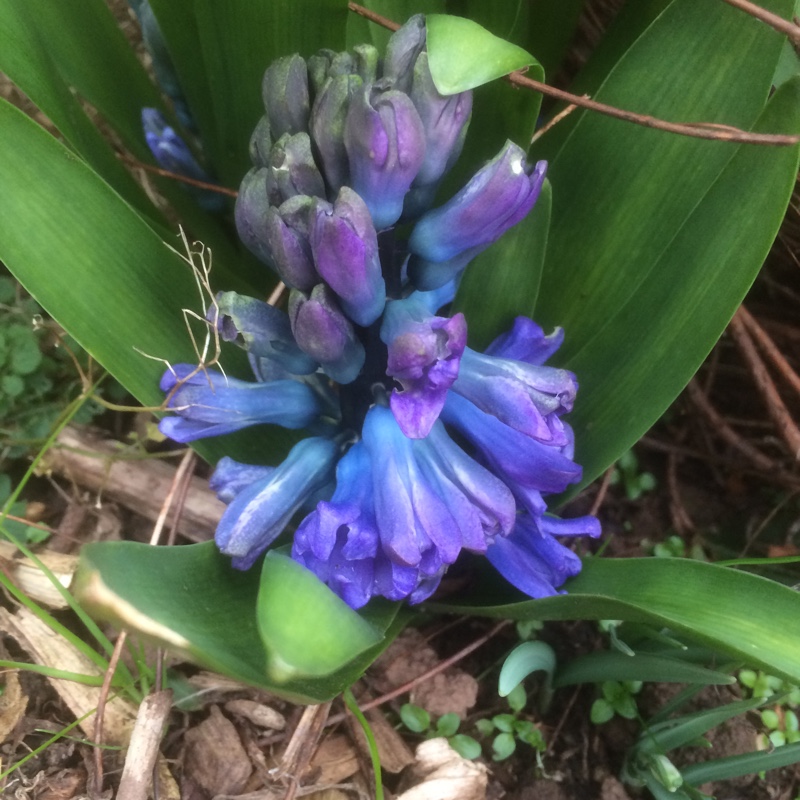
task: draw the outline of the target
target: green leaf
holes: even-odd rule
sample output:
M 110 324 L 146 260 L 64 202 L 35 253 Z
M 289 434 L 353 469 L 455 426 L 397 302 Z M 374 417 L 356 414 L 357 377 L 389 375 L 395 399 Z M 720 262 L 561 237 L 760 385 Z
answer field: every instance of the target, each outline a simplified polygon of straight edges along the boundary
M 320 677 L 334 672 L 368 649 L 380 644 L 384 633 L 357 614 L 310 571 L 287 556 L 273 550 L 269 552 L 264 560 L 256 610 L 259 633 L 267 646 L 267 661 L 269 676 L 282 683 L 300 677 Z M 391 617 L 396 607 L 385 601 L 378 600 L 371 608 L 382 607 L 379 616 Z
M 594 701 L 590 711 L 590 718 L 592 723 L 596 725 L 604 724 L 614 717 L 614 708 L 603 698 L 599 698 Z
M 165 245 L 151 227 L 82 161 L 12 105 L 0 101 L 0 144 L 7 157 L 0 159 L 0 216 L 5 221 L 0 238 L 0 259 L 37 300 L 75 339 L 145 405 L 160 405 L 164 399 L 157 385 L 166 365 L 161 361 L 199 363 L 183 316 L 183 308 L 202 314 L 200 297 L 190 267 Z M 290 439 L 281 429 L 267 428 L 269 434 L 249 431 L 236 437 L 206 441 L 198 449 L 209 457 L 224 452 L 240 460 L 261 463 Z M 234 374 L 244 363 L 237 350 L 228 350 L 226 363 Z M 220 280 L 226 283 L 225 261 L 217 267 Z M 204 327 L 194 328 L 202 346 Z M 182 247 L 177 237 L 173 246 Z
M 471 760 L 478 758 L 481 754 L 482 749 L 480 743 L 470 736 L 463 734 L 456 734 L 448 739 L 450 746 L 464 758 Z
M 513 754 L 516 748 L 516 741 L 512 733 L 508 733 L 504 732 L 499 734 L 495 738 L 492 743 L 493 755 L 493 760 L 498 761 L 505 760 Z
M 696 786 L 712 781 L 727 780 L 747 775 L 752 775 L 787 766 L 800 762 L 800 743 L 795 743 L 782 746 L 769 752 L 754 752 L 731 756 L 689 766 L 683 769 L 681 773 L 686 783 Z
M 576 430 L 577 460 L 584 465 L 584 480 L 588 482 L 645 432 L 680 391 L 718 338 L 760 267 L 778 228 L 796 175 L 798 150 L 701 141 L 636 127 L 589 112 L 583 114 L 550 166 L 554 192 L 548 250 L 536 310 L 537 321 L 547 328 L 563 324 L 567 340 L 557 359 L 578 374 L 582 389 L 571 422 Z M 647 29 L 613 69 L 595 96 L 600 101 L 669 119 L 721 122 L 761 130 L 795 132 L 800 124 L 800 109 L 795 82 L 784 84 L 761 115 L 782 41 L 779 35 L 736 10 L 707 0 L 676 0 Z M 779 10 L 789 9 L 784 0 L 771 4 Z
M 467 604 L 429 604 L 431 608 L 462 613 L 475 613 L 498 618 L 555 620 L 580 619 L 614 619 L 651 624 L 671 629 L 713 649 L 795 683 L 800 683 L 800 593 L 768 579 L 703 562 L 670 558 L 654 559 L 640 558 L 618 559 L 590 558 L 585 560 L 581 574 L 564 585 L 567 594 L 536 600 L 498 604 L 498 598 L 520 596 L 487 579 L 483 587 L 475 587 Z
M 682 661 L 677 658 L 652 654 L 636 654 L 632 656 L 617 652 L 596 652 L 572 660 L 557 672 L 553 682 L 553 687 L 607 681 L 625 681 L 629 680 L 674 683 L 694 683 L 707 685 L 720 684 L 732 684 L 736 682 L 735 678 L 727 674 Z
M 447 714 L 442 715 L 437 722 L 436 727 L 436 733 L 438 736 L 451 737 L 455 735 L 459 728 L 461 720 L 457 713 L 452 712 Z
M 400 712 L 400 717 L 403 724 L 411 731 L 415 733 L 423 733 L 429 729 L 431 723 L 430 714 L 424 709 L 416 705 L 409 703 L 401 705 Z
M 426 17 L 429 63 L 434 84 L 442 94 L 449 95 L 475 88 L 526 66 L 539 65 L 535 58 L 521 48 L 496 36 L 471 20 L 447 15 L 431 14 Z
M 498 684 L 498 694 L 502 697 L 509 696 L 521 683 L 527 676 L 537 671 L 543 671 L 547 674 L 546 681 L 550 683 L 556 667 L 555 651 L 545 642 L 535 642 L 525 642 L 516 647 L 509 655 L 504 662 L 500 672 Z
M 72 588 L 81 604 L 94 615 L 158 641 L 192 661 L 226 675 L 301 702 L 319 702 L 329 699 L 354 682 L 398 631 L 397 604 L 379 603 L 359 614 L 349 609 L 329 608 L 332 601 L 342 602 L 317 581 L 327 594 L 310 590 L 303 576 L 285 566 L 286 557 L 273 552 L 266 559 L 263 573 L 256 568 L 244 572 L 233 569 L 228 558 L 220 554 L 213 542 L 181 547 L 156 547 L 130 542 L 88 544 L 83 550 Z M 283 601 L 281 606 L 269 608 L 265 596 Z M 274 618 L 281 615 L 285 621 L 280 626 Z M 334 632 L 325 628 L 333 622 Z

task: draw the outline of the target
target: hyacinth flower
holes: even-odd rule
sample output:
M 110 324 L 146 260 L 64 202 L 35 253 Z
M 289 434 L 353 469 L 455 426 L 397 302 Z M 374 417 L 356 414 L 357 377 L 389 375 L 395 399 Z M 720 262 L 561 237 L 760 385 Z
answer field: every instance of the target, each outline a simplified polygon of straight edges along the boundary
M 142 123 L 146 141 L 154 158 L 163 169 L 187 178 L 205 183 L 214 183 L 214 181 L 200 165 L 187 145 L 167 122 L 162 113 L 155 108 L 144 108 L 141 113 Z M 225 198 L 220 194 L 185 184 L 186 191 L 190 193 L 201 207 L 212 213 L 218 213 L 225 210 L 226 206 Z
M 257 424 L 270 423 L 293 429 L 306 428 L 318 417 L 322 409 L 319 398 L 307 384 L 292 380 L 276 380 L 268 382 L 249 382 L 231 378 L 212 370 L 200 370 L 188 364 L 178 364 L 164 372 L 160 385 L 161 390 L 168 393 L 167 407 L 178 415 L 164 418 L 159 426 L 162 433 L 175 441 L 186 443 L 202 438 L 226 434 Z
M 532 597 L 552 596 L 580 567 L 580 560 L 555 537 L 599 534 L 594 517 L 563 521 L 548 511 L 548 498 L 581 480 L 581 468 L 574 460 L 574 434 L 564 419 L 575 403 L 578 384 L 573 373 L 545 365 L 564 339 L 560 328 L 548 335 L 531 320 L 521 316 L 481 354 L 466 346 L 469 320 L 448 310 L 467 262 L 530 212 L 543 182 L 546 164 L 528 165 L 523 150 L 510 142 L 451 199 L 431 209 L 433 193 L 461 151 L 472 103 L 470 92 L 444 98 L 433 86 L 427 61 L 424 17 L 416 17 L 392 36 L 382 64 L 371 46 L 348 53 L 321 52 L 307 61 L 292 55 L 269 69 L 262 88 L 266 111 L 249 142 L 253 169 L 244 179 L 236 206 L 236 225 L 245 244 L 289 286 L 288 314 L 232 292 L 219 294 L 213 320 L 221 336 L 247 349 L 256 379 L 252 384 L 180 365 L 162 379 L 172 417 L 162 420 L 162 430 L 182 442 L 262 423 L 311 428 L 312 436 L 296 444 L 283 464 L 249 465 L 222 459 L 211 483 L 227 506 L 215 539 L 236 568 L 248 569 L 294 519 L 292 557 L 355 609 L 377 597 L 418 603 L 430 597 L 464 551 L 484 556 L 511 584 Z

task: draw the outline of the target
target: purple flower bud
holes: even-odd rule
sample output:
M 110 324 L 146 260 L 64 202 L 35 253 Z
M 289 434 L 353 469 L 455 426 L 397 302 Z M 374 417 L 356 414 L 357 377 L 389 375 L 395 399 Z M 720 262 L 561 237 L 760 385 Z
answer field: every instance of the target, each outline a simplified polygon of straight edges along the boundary
M 426 437 L 440 414 L 448 390 L 457 378 L 460 360 L 466 343 L 467 328 L 463 313 L 450 318 L 433 316 L 422 298 L 423 293 L 414 293 L 405 299 L 389 301 L 382 321 L 381 338 L 388 347 L 387 374 L 400 383 L 403 391 L 393 390 L 390 397 L 390 407 L 403 433 L 410 438 L 417 439 Z
M 409 240 L 409 248 L 413 255 L 409 268 L 410 278 L 419 289 L 432 289 L 442 285 L 460 273 L 474 256 L 490 245 L 506 231 L 526 216 L 536 202 L 545 178 L 546 162 L 540 161 L 532 169 L 526 164 L 524 150 L 509 141 L 500 154 L 480 170 L 463 189 L 444 205 L 425 214 L 416 224 Z
M 356 378 L 364 364 L 365 356 L 364 348 L 356 337 L 352 326 L 341 310 L 333 294 L 326 285 L 320 284 L 314 287 L 309 297 L 294 289 L 290 295 L 289 313 L 293 334 L 300 348 L 321 365 L 324 372 L 331 378 L 341 384 L 350 383 Z
M 267 168 L 252 168 L 245 176 L 241 183 L 235 205 L 235 222 L 238 235 L 246 247 L 262 262 L 272 266 L 273 262 L 271 250 L 266 239 L 266 220 L 268 211 L 270 207 L 266 184 Z
M 406 93 L 411 91 L 415 65 L 420 54 L 424 50 L 426 43 L 426 34 L 425 17 L 421 14 L 415 14 L 406 23 L 393 33 L 388 42 L 384 62 L 384 77 L 390 80 L 395 88 Z
M 448 96 L 441 95 L 434 85 L 430 72 L 427 53 L 423 51 L 416 61 L 413 84 L 410 95 L 424 126 L 426 142 L 424 159 L 405 202 L 404 213 L 408 216 L 416 216 L 429 208 L 440 180 L 458 159 L 464 144 L 472 109 L 472 95 L 470 91 Z
M 315 98 L 321 93 L 329 79 L 338 76 L 358 74 L 355 61 L 352 54 L 345 52 L 338 52 L 325 48 L 320 50 L 309 58 L 307 64 L 310 85 Z
M 288 315 L 284 312 L 259 300 L 232 292 L 226 292 L 217 294 L 216 301 L 217 324 L 222 338 L 227 341 L 234 341 L 240 336 L 249 355 L 259 359 L 271 359 L 292 374 L 310 374 L 316 371 L 318 364 L 300 349 L 293 337 Z
M 334 76 L 328 79 L 314 101 L 311 113 L 310 124 L 311 135 L 317 149 L 324 176 L 331 194 L 336 194 L 340 188 L 350 182 L 350 176 L 347 151 L 345 147 L 345 124 L 352 95 L 359 92 L 362 82 L 358 75 L 348 74 Z
M 319 277 L 315 268 L 309 238 L 309 215 L 312 209 L 313 199 L 307 196 L 297 195 L 288 199 L 278 208 L 270 207 L 266 213 L 263 235 L 267 245 L 271 263 L 278 273 L 282 281 L 292 288 L 308 291 L 319 282 Z
M 249 155 L 252 164 L 257 167 L 265 167 L 269 165 L 270 161 L 270 154 L 273 142 L 270 129 L 269 117 L 265 115 L 260 118 L 251 136 L 249 144 Z
M 305 62 L 299 55 L 295 54 L 278 59 L 271 64 L 265 72 L 262 84 L 262 97 L 269 121 L 272 135 L 276 140 L 286 133 L 292 134 L 308 130 L 309 108 L 308 75 Z
M 266 179 L 267 192 L 270 204 L 278 207 L 288 199 L 296 195 L 317 196 L 325 197 L 325 184 L 312 155 L 310 138 L 307 133 L 301 132 L 293 135 L 285 134 L 274 144 L 271 150 Z
M 546 516 L 537 517 L 525 515 L 520 517 L 511 535 L 506 538 L 497 538 L 487 551 L 487 558 L 506 580 L 530 597 L 539 598 L 555 595 L 558 588 L 569 578 L 579 573 L 581 568 L 580 560 L 574 553 L 554 539 L 553 535 L 577 535 L 600 536 L 600 527 L 596 518 L 589 516 L 575 519 L 563 520 Z
M 178 415 L 163 418 L 158 427 L 165 436 L 182 443 L 229 433 L 257 424 L 270 423 L 293 429 L 307 427 L 318 417 L 321 407 L 318 398 L 306 384 L 293 380 L 279 380 L 266 383 L 255 383 L 234 379 L 212 370 L 199 370 L 191 364 L 178 364 L 164 373 L 160 385 L 161 390 L 168 394 L 167 407 Z
M 384 308 L 386 297 L 378 248 L 377 234 L 369 211 L 361 197 L 348 187 L 343 187 L 333 205 L 321 200 L 315 202 L 309 225 L 309 238 L 317 271 L 339 298 L 346 315 L 360 326 L 368 326 L 380 316 Z
M 163 169 L 191 179 L 213 184 L 213 180 L 200 165 L 190 149 L 183 140 L 167 122 L 162 113 L 155 108 L 142 108 L 141 117 L 146 141 L 154 158 Z M 223 196 L 212 191 L 186 185 L 186 189 L 200 206 L 209 212 L 218 213 L 225 210 L 226 202 Z
M 369 209 L 376 229 L 381 230 L 394 224 L 401 216 L 404 199 L 423 162 L 425 151 L 425 132 L 419 115 L 408 95 L 389 88 L 387 81 L 365 86 L 352 97 L 347 115 L 344 140 L 350 165 L 350 186 L 362 197 Z
M 224 513 L 217 528 L 215 540 L 222 553 L 233 556 L 232 565 L 238 569 L 248 569 L 279 535 L 309 495 L 331 481 L 339 447 L 330 439 L 316 437 L 303 440 L 293 447 L 285 461 L 272 472 L 237 493 Z
M 355 71 L 364 83 L 373 83 L 377 78 L 377 74 L 380 61 L 379 51 L 373 46 L 368 44 L 363 44 L 353 47 L 355 66 Z

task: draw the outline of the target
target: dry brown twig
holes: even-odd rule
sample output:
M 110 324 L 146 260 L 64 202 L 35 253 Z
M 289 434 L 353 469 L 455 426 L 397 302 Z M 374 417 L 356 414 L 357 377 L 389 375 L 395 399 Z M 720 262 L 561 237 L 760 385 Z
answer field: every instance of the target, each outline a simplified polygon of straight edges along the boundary
M 766 405 L 767 411 L 778 430 L 779 434 L 788 447 L 793 458 L 797 460 L 800 456 L 800 430 L 792 418 L 791 414 L 782 399 L 757 349 L 742 315 L 738 311 L 731 321 L 730 331 Z

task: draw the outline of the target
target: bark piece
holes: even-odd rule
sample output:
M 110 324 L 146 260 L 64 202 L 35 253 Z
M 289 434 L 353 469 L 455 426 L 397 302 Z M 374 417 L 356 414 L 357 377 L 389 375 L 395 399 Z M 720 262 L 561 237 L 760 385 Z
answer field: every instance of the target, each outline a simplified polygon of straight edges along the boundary
M 165 690 L 150 695 L 144 699 L 140 705 L 126 756 L 123 772 L 116 800 L 146 800 L 158 754 L 164 728 L 172 706 L 172 690 Z
M 28 697 L 22 690 L 17 674 L 13 672 L 6 672 L 5 677 L 5 683 L 2 696 L 0 696 L 0 744 L 4 743 L 13 732 L 22 718 L 27 708 Z
M 46 459 L 46 467 L 63 475 L 78 485 L 112 498 L 117 502 L 154 521 L 158 518 L 175 473 L 175 468 L 158 459 L 123 460 L 118 443 L 101 438 L 87 429 L 69 426 L 59 436 L 55 446 L 49 450 Z M 225 507 L 208 487 L 207 481 L 193 476 L 177 528 L 178 532 L 193 541 L 204 541 L 211 538 Z
M 74 648 L 71 644 L 25 607 L 12 614 L 6 609 L 0 607 L 0 630 L 13 637 L 28 654 L 34 664 L 51 667 L 55 665 L 62 671 L 97 676 L 102 674 L 95 664 Z M 89 686 L 72 681 L 47 677 L 50 683 L 76 718 L 83 718 L 80 726 L 87 738 L 94 739 L 95 716 L 94 711 L 99 703 L 100 687 Z M 104 707 L 104 744 L 127 746 L 136 716 L 136 706 L 120 697 L 111 697 Z
M 186 732 L 185 772 L 199 785 L 212 796 L 221 795 L 236 795 L 243 792 L 252 773 L 252 765 L 233 724 L 225 717 L 217 706 L 211 706 L 209 717 L 198 725 Z
M 258 727 L 273 730 L 284 730 L 286 726 L 286 719 L 282 714 L 266 705 L 248 699 L 235 699 L 225 703 L 224 708 L 231 713 L 244 717 Z

